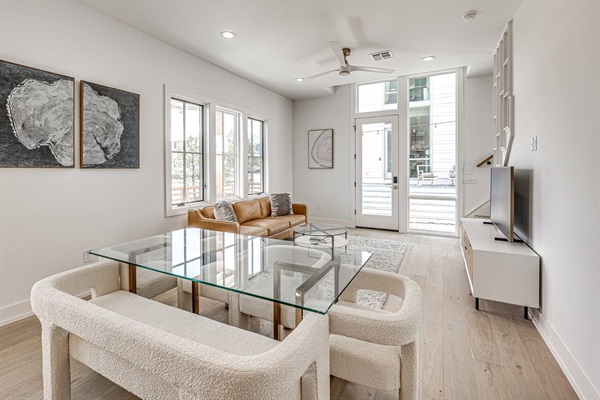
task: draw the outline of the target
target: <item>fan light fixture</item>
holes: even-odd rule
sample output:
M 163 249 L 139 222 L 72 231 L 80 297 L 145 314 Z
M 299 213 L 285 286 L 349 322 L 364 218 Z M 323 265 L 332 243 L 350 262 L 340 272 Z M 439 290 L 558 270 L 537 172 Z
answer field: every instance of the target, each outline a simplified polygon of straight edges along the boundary
M 300 78 L 295 78 L 295 81 L 300 82 L 302 82 L 306 79 L 302 78 L 298 77 Z
M 432 55 L 428 55 L 430 56 L 426 56 L 422 58 L 422 61 L 427 62 L 435 60 L 436 57 Z
M 232 39 L 236 37 L 236 34 L 234 32 L 230 31 L 222 31 L 220 34 L 223 38 L 228 39 Z

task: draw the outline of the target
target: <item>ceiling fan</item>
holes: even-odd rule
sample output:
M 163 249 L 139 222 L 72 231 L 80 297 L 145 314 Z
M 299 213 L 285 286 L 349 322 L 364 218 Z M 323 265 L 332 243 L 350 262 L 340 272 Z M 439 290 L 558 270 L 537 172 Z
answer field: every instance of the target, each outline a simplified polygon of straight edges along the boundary
M 351 55 L 351 48 L 342 48 L 340 41 L 331 41 L 330 44 L 333 51 L 340 63 L 339 68 L 321 73 L 311 76 L 307 77 L 307 79 L 315 79 L 323 76 L 333 72 L 337 72 L 341 76 L 348 76 L 351 72 L 358 71 L 380 73 L 391 73 L 395 71 L 391 69 L 377 68 L 373 67 L 357 66 L 350 65 L 347 60 L 347 57 Z

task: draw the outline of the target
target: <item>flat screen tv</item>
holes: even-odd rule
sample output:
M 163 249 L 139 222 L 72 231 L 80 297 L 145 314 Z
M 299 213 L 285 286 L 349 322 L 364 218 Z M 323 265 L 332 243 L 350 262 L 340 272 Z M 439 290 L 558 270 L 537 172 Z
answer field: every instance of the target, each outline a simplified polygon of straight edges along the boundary
M 491 220 L 499 230 L 506 238 L 510 242 L 514 242 L 514 167 L 511 166 L 507 167 L 492 167 L 491 172 L 490 214 Z

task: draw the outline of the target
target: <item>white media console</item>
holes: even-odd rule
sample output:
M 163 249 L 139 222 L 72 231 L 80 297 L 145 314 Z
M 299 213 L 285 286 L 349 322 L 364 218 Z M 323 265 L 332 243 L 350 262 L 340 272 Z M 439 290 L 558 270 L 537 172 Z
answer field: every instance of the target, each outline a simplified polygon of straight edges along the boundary
M 460 231 L 462 252 L 471 289 L 475 302 L 476 308 L 479 309 L 479 299 L 484 299 L 524 306 L 524 317 L 528 319 L 528 307 L 539 308 L 540 268 L 540 262 L 539 257 L 533 250 L 523 243 L 500 241 L 495 238 L 502 235 L 488 219 L 480 219 L 462 218 Z

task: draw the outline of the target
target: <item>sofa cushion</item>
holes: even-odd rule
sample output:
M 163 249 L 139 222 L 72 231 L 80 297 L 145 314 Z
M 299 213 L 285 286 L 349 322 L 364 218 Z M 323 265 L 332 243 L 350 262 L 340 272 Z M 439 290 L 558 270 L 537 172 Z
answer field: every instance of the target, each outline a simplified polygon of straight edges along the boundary
M 226 201 L 221 201 L 215 205 L 214 212 L 215 210 L 215 216 L 217 220 L 223 220 L 233 222 L 238 222 L 236 214 L 231 204 Z
M 293 214 L 292 205 L 292 199 L 290 193 L 276 193 L 270 194 L 271 208 L 271 216 L 275 217 L 280 216 Z
M 240 225 L 240 234 L 245 235 L 253 236 L 266 237 L 268 236 L 268 229 L 261 227 L 244 225 Z
M 261 214 L 261 218 L 265 218 L 271 216 L 271 206 L 270 199 L 267 195 L 266 197 L 262 197 L 258 198 L 259 204 L 260 204 Z
M 215 217 L 215 210 L 214 206 L 206 206 L 208 207 L 201 208 L 200 211 L 205 218 L 213 219 L 217 219 Z
M 273 218 L 266 219 L 258 219 L 250 221 L 245 222 L 242 226 L 249 226 L 265 228 L 268 230 L 268 234 L 269 236 L 283 231 L 289 229 L 289 222 L 284 220 L 280 220 Z
M 221 350 L 228 353 L 243 356 L 248 356 L 260 354 L 276 347 L 279 343 L 273 339 L 218 322 L 174 307 L 167 306 L 161 303 L 143 298 L 134 294 L 121 290 L 90 300 L 95 304 L 116 313 L 177 336 Z
M 237 218 L 238 222 L 241 224 L 248 221 L 261 218 L 260 202 L 256 199 L 252 199 L 254 200 L 241 201 L 233 203 L 233 207 L 235 211 Z
M 270 217 L 266 219 L 273 219 L 277 220 L 286 221 L 288 222 L 290 227 L 294 227 L 305 223 L 307 218 L 303 215 L 296 215 L 292 214 L 292 215 L 281 216 L 275 217 Z

